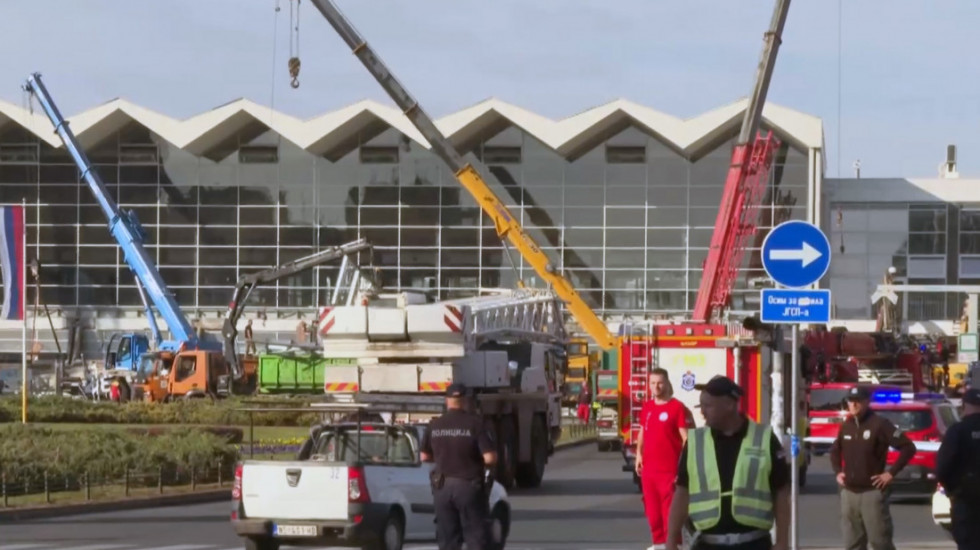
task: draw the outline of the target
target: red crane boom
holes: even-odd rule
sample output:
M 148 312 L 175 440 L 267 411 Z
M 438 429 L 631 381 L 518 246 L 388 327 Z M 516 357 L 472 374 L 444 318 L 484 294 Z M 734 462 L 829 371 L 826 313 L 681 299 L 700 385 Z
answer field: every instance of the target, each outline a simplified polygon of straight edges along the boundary
M 709 322 L 719 318 L 722 310 L 728 306 L 729 299 L 743 261 L 747 242 L 756 229 L 760 204 L 768 182 L 773 154 L 781 144 L 770 132 L 758 133 L 762 110 L 767 94 L 789 7 L 790 0 L 777 0 L 769 30 L 765 35 L 765 44 L 757 71 L 757 77 L 745 113 L 739 136 L 733 151 L 718 213 L 692 317 L 695 322 Z

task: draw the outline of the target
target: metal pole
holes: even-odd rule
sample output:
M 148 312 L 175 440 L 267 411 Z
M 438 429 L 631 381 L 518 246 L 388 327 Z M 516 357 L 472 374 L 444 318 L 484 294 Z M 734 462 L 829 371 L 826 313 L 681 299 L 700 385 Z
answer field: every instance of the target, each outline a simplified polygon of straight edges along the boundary
M 773 332 L 773 341 L 772 343 L 773 355 L 771 381 L 772 388 L 771 399 L 772 404 L 771 425 L 774 433 L 776 433 L 781 443 L 785 446 L 785 421 L 783 403 L 784 399 L 783 382 L 783 335 L 781 327 L 775 326 Z
M 790 548 L 798 550 L 798 528 L 797 524 L 798 514 L 799 480 L 799 468 L 798 463 L 800 451 L 800 436 L 798 429 L 799 400 L 798 396 L 799 386 L 799 373 L 797 346 L 798 336 L 798 325 L 792 324 L 791 340 L 792 344 L 791 353 L 791 359 L 792 369 L 790 374 L 791 380 L 791 424 L 792 428 L 791 451 L 792 460 L 791 465 L 791 507 L 790 530 Z

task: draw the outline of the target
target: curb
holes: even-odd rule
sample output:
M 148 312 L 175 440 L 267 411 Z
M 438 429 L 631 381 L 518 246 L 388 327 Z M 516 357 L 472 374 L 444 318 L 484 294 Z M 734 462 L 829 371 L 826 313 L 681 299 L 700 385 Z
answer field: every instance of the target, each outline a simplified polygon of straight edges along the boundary
M 126 510 L 152 508 L 168 506 L 208 503 L 231 499 L 231 488 L 227 489 L 216 489 L 183 494 L 146 497 L 138 497 L 127 499 L 99 502 L 29 507 L 6 510 L 0 510 L 0 522 L 7 522 L 49 518 L 54 517 Z
M 29 507 L 6 510 L 0 509 L 0 521 L 5 522 L 40 519 L 71 515 L 76 515 L 115 511 L 218 502 L 231 498 L 230 494 L 231 488 L 172 495 L 143 497 L 88 503 Z M 594 443 L 596 437 L 588 437 L 577 440 L 556 444 L 554 448 L 555 452 Z

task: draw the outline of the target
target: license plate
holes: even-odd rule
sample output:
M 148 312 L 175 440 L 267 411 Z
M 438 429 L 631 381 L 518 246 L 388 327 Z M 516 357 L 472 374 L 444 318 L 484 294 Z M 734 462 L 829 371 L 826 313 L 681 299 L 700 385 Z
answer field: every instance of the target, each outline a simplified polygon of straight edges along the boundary
M 310 537 L 317 536 L 317 527 L 312 525 L 274 525 L 273 530 L 273 535 L 281 537 L 302 536 L 308 536 Z

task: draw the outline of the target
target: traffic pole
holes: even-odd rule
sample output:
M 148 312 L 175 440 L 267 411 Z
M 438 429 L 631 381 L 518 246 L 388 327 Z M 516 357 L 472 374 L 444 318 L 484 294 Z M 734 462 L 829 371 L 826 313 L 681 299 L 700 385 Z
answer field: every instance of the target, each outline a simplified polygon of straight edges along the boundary
M 790 412 L 791 422 L 791 454 L 792 458 L 791 465 L 791 506 L 790 529 L 790 547 L 794 550 L 798 550 L 798 529 L 797 525 L 798 517 L 799 481 L 799 466 L 800 436 L 798 428 L 799 402 L 798 394 L 799 390 L 799 371 L 797 347 L 798 337 L 798 324 L 793 324 L 791 328 L 791 369 L 790 373 L 791 383 L 791 408 Z

